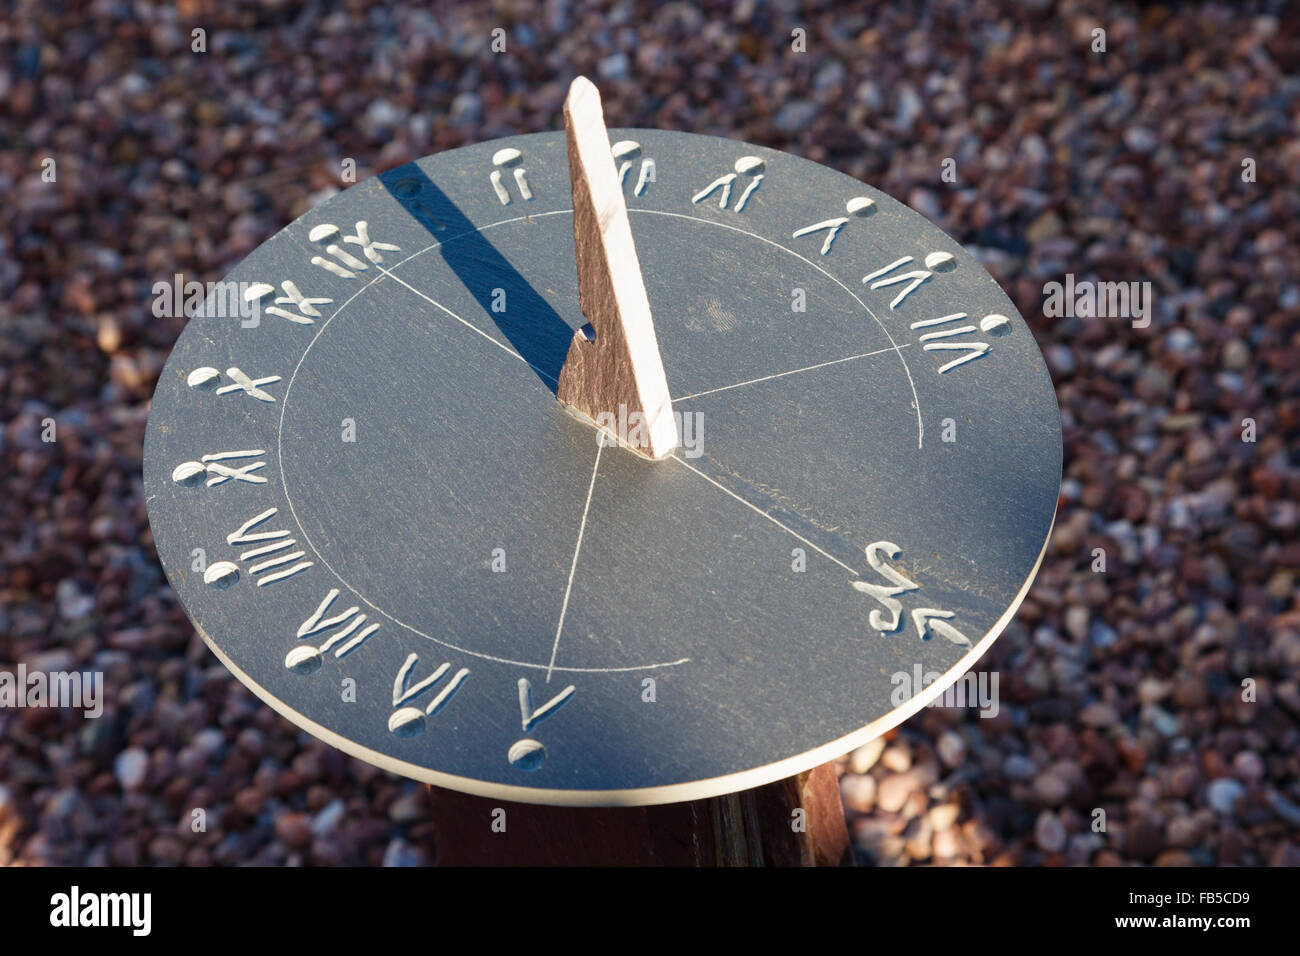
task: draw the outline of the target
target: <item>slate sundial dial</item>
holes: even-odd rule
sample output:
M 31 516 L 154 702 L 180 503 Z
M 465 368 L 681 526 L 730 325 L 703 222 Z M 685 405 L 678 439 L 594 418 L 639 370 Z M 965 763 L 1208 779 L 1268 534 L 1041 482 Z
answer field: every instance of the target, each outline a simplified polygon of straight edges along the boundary
M 1011 618 L 1038 567 L 1054 519 L 1062 445 L 1054 391 L 1032 335 L 1002 290 L 956 242 L 899 202 L 842 174 L 794 156 L 726 139 L 648 129 L 603 130 L 594 88 L 580 80 L 571 94 L 573 162 L 564 131 L 514 137 L 430 156 L 349 188 L 280 231 L 227 277 L 261 307 L 257 322 L 203 313 L 190 320 L 158 383 L 146 439 L 145 486 L 157 547 L 173 586 L 204 639 L 241 680 L 287 718 L 341 749 L 400 774 L 474 794 L 547 804 L 650 804 L 712 796 L 762 784 L 829 760 L 913 714 L 969 669 Z M 940 678 L 898 700 L 896 676 L 918 666 Z

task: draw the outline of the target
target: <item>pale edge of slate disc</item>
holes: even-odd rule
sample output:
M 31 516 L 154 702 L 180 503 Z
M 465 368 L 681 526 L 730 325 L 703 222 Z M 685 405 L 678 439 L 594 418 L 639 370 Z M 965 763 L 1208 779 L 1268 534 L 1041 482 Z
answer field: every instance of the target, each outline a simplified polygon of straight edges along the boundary
M 704 799 L 751 789 L 786 778 L 831 761 L 876 738 L 918 713 L 956 683 L 988 650 L 1015 615 L 1031 587 L 1045 555 L 1055 521 L 1055 515 L 1033 570 L 1012 604 L 992 628 L 955 666 L 904 704 L 853 733 L 802 754 L 746 771 L 707 779 L 650 788 L 614 790 L 558 790 L 500 784 L 452 775 L 396 759 L 358 744 L 323 727 L 270 694 L 234 664 L 196 623 L 196 630 L 223 664 L 264 702 L 290 721 L 328 744 L 384 770 L 433 785 L 474 795 L 514 802 L 558 806 L 619 807 L 646 806 Z

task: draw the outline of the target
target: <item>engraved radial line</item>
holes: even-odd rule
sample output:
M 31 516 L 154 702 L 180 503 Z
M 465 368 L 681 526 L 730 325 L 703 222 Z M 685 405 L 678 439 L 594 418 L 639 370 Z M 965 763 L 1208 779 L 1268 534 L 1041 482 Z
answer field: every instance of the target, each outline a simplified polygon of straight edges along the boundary
M 858 577 L 860 573 L 824 550 L 783 523 L 696 468 L 674 453 L 670 457 L 749 508 L 765 518 L 856 577 Z
M 678 397 L 674 400 L 678 402 L 740 387 L 830 366 L 858 359 L 877 355 L 908 347 L 912 343 L 905 343 L 896 347 L 886 348 L 847 357 L 762 377 Z
M 603 438 L 597 442 L 597 452 L 575 547 L 550 659 L 546 675 L 547 683 L 550 680 L 554 666 L 574 579 L 597 476 L 603 443 Z
M 314 548 L 298 516 L 289 487 L 288 476 L 284 467 L 283 441 L 290 396 L 298 375 L 313 347 L 332 322 L 386 274 L 390 274 L 390 269 L 378 272 L 343 301 L 319 327 L 297 361 L 287 383 L 276 436 L 281 485 L 288 508 L 303 537 Z M 396 617 L 368 599 L 360 590 L 349 583 L 336 571 L 322 552 L 316 549 L 320 561 L 339 581 L 345 584 L 369 607 L 389 620 L 427 640 L 453 650 L 486 660 L 530 669 L 543 670 L 548 666 L 539 662 L 520 660 L 479 652 L 435 637 Z M 521 221 L 559 215 L 572 215 L 571 208 L 500 220 L 429 245 L 411 254 L 393 265 L 395 269 L 447 244 L 475 233 Z M 623 673 L 680 666 L 690 662 L 689 656 L 677 660 L 608 668 L 556 667 L 558 671 L 577 673 Z M 247 522 L 235 536 L 242 536 L 240 543 L 288 537 L 288 530 L 247 535 L 248 530 L 277 511 L 274 507 Z M 288 239 L 301 249 L 308 248 L 289 232 Z
M 556 382 L 555 378 L 526 360 L 520 354 L 479 329 L 471 323 L 456 315 L 435 300 L 381 266 L 375 266 L 382 272 L 473 331 L 514 357 L 522 361 L 544 378 L 552 382 Z
M 864 309 L 878 325 L 891 344 L 891 350 L 897 353 L 906 375 L 913 398 L 913 407 L 916 413 L 918 433 L 918 448 L 923 448 L 924 424 L 918 395 L 910 369 L 900 351 L 902 347 L 896 342 L 886 326 L 853 290 L 833 274 L 812 260 L 790 248 L 765 237 L 731 225 L 664 210 L 638 209 L 628 211 L 640 214 L 664 216 L 702 222 L 749 236 L 788 253 L 824 275 L 839 286 Z
M 751 237 L 788 253 L 818 271 L 837 284 L 871 316 L 891 343 L 892 350 L 898 353 L 913 396 L 913 407 L 916 413 L 918 432 L 918 448 L 923 447 L 924 424 L 918 394 L 909 368 L 900 351 L 910 343 L 897 344 L 886 326 L 852 289 L 822 266 L 787 246 L 744 229 L 728 224 L 675 212 L 629 207 L 629 213 L 665 216 L 711 225 Z M 572 215 L 573 209 L 560 209 L 499 220 L 431 244 L 412 253 L 392 266 L 396 269 L 427 253 L 464 237 L 528 219 L 536 219 L 559 215 Z M 350 303 L 383 275 L 388 275 L 425 298 L 429 297 L 411 287 L 390 270 L 380 267 L 379 273 L 351 296 L 335 310 L 335 314 L 342 312 Z M 546 378 L 551 378 L 530 364 L 520 355 L 434 301 L 438 307 L 491 341 L 503 350 L 528 364 Z M 295 236 L 290 236 L 297 246 L 307 249 Z M 325 330 L 323 325 L 316 333 L 316 338 Z M 306 352 L 297 364 L 301 365 Z M 298 373 L 295 366 L 294 377 Z
M 390 276 L 425 299 L 430 299 L 396 276 L 393 271 L 437 249 L 467 236 L 530 219 L 572 215 L 573 209 L 559 209 L 502 219 L 430 244 L 394 263 L 391 269 L 379 268 L 372 278 L 358 288 L 334 310 L 333 314 L 315 330 L 315 334 L 299 358 L 289 378 L 280 412 L 280 426 L 277 432 L 277 457 L 281 463 L 280 478 L 287 505 L 304 538 L 310 539 L 297 515 L 283 462 L 284 421 L 294 383 L 313 346 L 333 320 L 384 276 Z M 821 266 L 787 246 L 736 226 L 674 212 L 638 208 L 629 210 L 630 214 L 659 215 L 711 225 L 751 237 L 788 253 L 824 275 L 843 289 L 878 324 L 897 352 L 912 391 L 918 426 L 918 448 L 923 444 L 923 423 L 919 400 L 909 367 L 900 352 L 907 343 L 898 346 L 884 324 L 857 294 L 847 285 Z M 484 659 L 526 668 L 543 669 L 544 665 L 530 661 L 516 660 L 478 652 L 432 637 L 381 608 L 350 584 L 358 597 L 379 614 L 429 640 L 457 651 Z M 579 673 L 617 673 L 679 666 L 689 662 L 691 658 L 685 657 L 677 660 L 615 668 L 554 667 L 554 661 L 547 667 L 548 675 L 554 670 Z M 681 463 L 783 528 L 856 576 L 857 572 L 820 549 L 731 491 L 678 458 Z M 435 305 L 492 342 L 512 356 L 526 362 L 521 356 L 435 301 Z M 336 578 L 346 583 L 321 552 L 316 549 L 322 562 Z M 287 530 L 262 536 L 252 535 L 248 540 L 288 537 Z M 289 238 L 298 248 L 310 251 L 295 235 L 289 232 Z

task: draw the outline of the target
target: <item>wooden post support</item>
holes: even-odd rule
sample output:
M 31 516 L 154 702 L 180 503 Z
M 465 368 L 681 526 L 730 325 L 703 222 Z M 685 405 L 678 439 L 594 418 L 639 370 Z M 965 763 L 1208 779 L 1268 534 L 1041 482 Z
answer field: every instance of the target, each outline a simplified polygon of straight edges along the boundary
M 652 865 L 669 866 L 852 866 L 853 860 L 834 763 L 826 763 L 806 772 L 753 789 L 714 798 L 664 805 L 610 808 L 539 806 L 473 796 L 441 788 L 429 787 L 433 810 L 435 864 L 442 866 Z

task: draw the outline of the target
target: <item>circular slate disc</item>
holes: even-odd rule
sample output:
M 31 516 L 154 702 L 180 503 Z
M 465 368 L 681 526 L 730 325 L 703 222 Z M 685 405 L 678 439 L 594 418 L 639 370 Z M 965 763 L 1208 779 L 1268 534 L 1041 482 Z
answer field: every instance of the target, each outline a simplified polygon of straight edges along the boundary
M 595 430 L 557 403 L 554 387 L 574 331 L 580 326 L 565 135 L 559 131 L 479 144 L 423 159 L 347 189 L 273 236 L 212 290 L 179 339 L 157 387 L 146 439 L 145 486 L 160 559 L 197 629 L 223 662 L 269 705 L 326 742 L 391 771 L 474 794 L 551 804 L 646 804 L 700 798 L 760 785 L 831 759 L 918 712 L 971 667 L 1015 613 L 1039 565 L 1054 517 L 1061 469 L 1061 428 L 1053 387 L 1031 333 L 1003 291 L 958 244 L 912 210 L 859 181 L 792 155 L 715 137 L 641 129 L 610 131 L 684 446 L 658 463 L 601 443 Z

